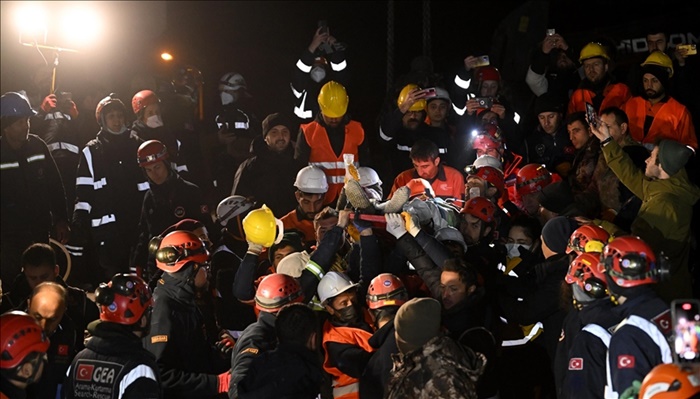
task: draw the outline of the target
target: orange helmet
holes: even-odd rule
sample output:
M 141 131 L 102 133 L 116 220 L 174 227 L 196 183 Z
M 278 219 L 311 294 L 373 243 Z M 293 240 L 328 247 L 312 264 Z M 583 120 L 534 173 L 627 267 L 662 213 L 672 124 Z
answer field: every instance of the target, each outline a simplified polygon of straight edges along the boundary
M 46 353 L 50 344 L 49 340 L 35 319 L 24 312 L 18 311 L 11 311 L 0 316 L 0 352 L 2 355 L 0 358 L 0 369 L 12 369 L 20 365 L 25 358 L 33 352 Z
M 432 187 L 428 181 L 424 179 L 420 178 L 416 178 L 409 181 L 406 185 L 410 190 L 409 198 L 411 199 L 419 196 L 424 195 L 430 198 L 435 198 L 435 193 Z
M 166 272 L 173 273 L 181 270 L 184 266 L 190 262 L 201 264 L 208 262 L 209 258 L 209 254 L 205 246 L 199 237 L 190 231 L 176 230 L 166 235 L 161 241 L 156 254 L 156 264 L 158 268 Z
M 585 252 L 595 252 L 600 253 L 611 238 L 610 234 L 600 226 L 592 225 L 583 225 L 575 230 L 571 235 L 568 241 L 566 252 L 567 254 L 575 251 L 578 255 Z
M 157 140 L 149 140 L 142 143 L 139 147 L 137 153 L 137 160 L 140 167 L 150 166 L 160 161 L 164 161 L 168 159 L 168 152 L 164 144 Z
M 639 399 L 678 399 L 676 398 L 691 399 L 696 398 L 700 396 L 700 386 L 697 367 L 694 369 L 692 365 L 683 365 L 671 363 L 656 365 L 646 376 L 642 382 L 638 396 Z
M 483 221 L 487 223 L 494 223 L 495 206 L 492 202 L 487 199 L 483 197 L 476 197 L 468 200 L 460 212 L 462 214 L 468 214 L 478 218 Z
M 154 104 L 159 103 L 160 101 L 157 95 L 153 91 L 149 90 L 142 90 L 137 93 L 133 96 L 131 104 L 133 112 L 137 115 L 144 109 L 148 106 Z
M 518 195 L 522 196 L 538 192 L 548 185 L 552 183 L 552 174 L 546 169 L 545 165 L 532 163 L 533 164 L 528 164 L 519 169 L 517 173 L 516 188 Z
M 609 243 L 605 248 L 601 259 L 605 267 L 606 271 L 615 283 L 617 285 L 621 287 L 631 287 L 658 282 L 661 272 L 657 263 L 656 256 L 651 248 L 641 238 L 632 236 L 624 236 L 616 238 Z
M 259 284 L 255 296 L 255 305 L 258 310 L 263 312 L 274 313 L 278 311 L 285 305 L 292 303 L 304 302 L 304 295 L 300 285 L 296 279 L 288 275 L 279 273 L 274 273 L 264 277 Z
M 369 309 L 377 309 L 386 306 L 400 306 L 408 301 L 408 295 L 403 283 L 399 278 L 390 273 L 382 273 L 375 277 L 370 283 L 368 288 L 366 297 L 367 303 Z
M 565 280 L 569 284 L 576 284 L 587 294 L 593 298 L 602 298 L 607 296 L 607 287 L 604 268 L 600 261 L 600 253 L 588 252 L 584 252 L 576 257 L 570 264 Z
M 97 305 L 100 305 L 100 319 L 104 321 L 112 322 L 125 325 L 131 325 L 138 322 L 144 313 L 153 303 L 152 295 L 148 286 L 144 280 L 135 274 L 116 274 L 109 283 L 101 283 L 95 292 Z

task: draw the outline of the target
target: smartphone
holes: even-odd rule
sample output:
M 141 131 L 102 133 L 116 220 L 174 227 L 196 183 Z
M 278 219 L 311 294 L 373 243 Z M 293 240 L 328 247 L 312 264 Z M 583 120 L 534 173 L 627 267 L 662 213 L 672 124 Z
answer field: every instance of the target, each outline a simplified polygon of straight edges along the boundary
M 320 32 L 321 34 L 328 33 L 329 30 L 328 29 L 327 21 L 325 20 L 319 20 L 318 23 L 318 28 L 320 28 Z
M 680 44 L 676 46 L 679 50 L 686 50 L 686 56 L 692 55 L 696 55 L 697 53 L 697 49 L 696 44 Z
M 437 92 L 435 88 L 433 87 L 429 88 L 423 89 L 424 95 L 423 99 L 424 98 L 429 99 L 427 98 L 432 98 L 437 97 Z
M 489 97 L 477 97 L 473 99 L 479 103 L 478 108 L 483 109 L 491 108 L 493 105 L 493 99 Z
M 547 36 L 552 36 L 556 33 L 555 29 L 547 29 Z
M 696 299 L 677 299 L 672 301 L 671 306 L 674 343 L 674 354 L 676 362 L 691 363 L 700 363 L 700 300 Z
M 483 55 L 478 57 L 477 58 L 477 63 L 473 66 L 477 67 L 481 67 L 490 65 L 489 55 Z
M 586 114 L 588 122 L 591 126 L 596 127 L 597 127 L 597 114 L 592 104 L 588 103 L 586 103 Z

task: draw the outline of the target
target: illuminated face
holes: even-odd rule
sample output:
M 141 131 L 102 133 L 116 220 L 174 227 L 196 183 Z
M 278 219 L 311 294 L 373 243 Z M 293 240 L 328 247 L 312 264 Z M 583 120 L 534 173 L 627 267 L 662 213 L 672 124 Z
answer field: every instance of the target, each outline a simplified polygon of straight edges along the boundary
M 144 170 L 149 178 L 154 184 L 159 185 L 163 184 L 167 179 L 169 174 L 169 170 L 165 164 L 166 161 L 160 161 L 155 164 L 144 166 Z
M 46 265 L 24 265 L 23 272 L 28 284 L 30 289 L 32 290 L 39 284 L 45 282 L 54 281 L 58 274 L 58 266 L 45 264 Z
M 275 252 L 273 258 L 273 266 L 275 270 L 282 259 L 283 259 L 287 256 L 295 251 L 294 247 L 290 246 L 292 245 L 289 245 L 278 248 Z
M 37 320 L 44 331 L 48 336 L 52 335 L 56 330 L 65 312 L 65 305 L 62 301 L 59 294 L 52 289 L 44 289 L 33 297 L 29 303 L 28 313 Z
M 626 129 L 626 124 L 618 124 L 614 114 L 604 114 L 600 116 L 602 124 L 608 128 L 610 134 L 617 143 L 623 138 L 624 134 L 624 129 Z
M 323 201 L 325 197 L 325 194 L 319 194 L 303 193 L 298 190 L 295 194 L 299 207 L 304 214 L 307 218 L 312 219 L 319 212 L 320 212 L 323 206 Z
M 646 98 L 651 99 L 655 99 L 662 98 L 665 93 L 665 90 L 661 82 L 653 74 L 646 73 L 643 77 L 643 85 L 645 92 Z
M 424 119 L 424 115 L 422 111 L 408 111 L 403 115 L 402 119 L 402 123 L 404 127 L 410 130 L 414 130 L 418 128 L 423 120 Z
M 428 116 L 432 122 L 440 124 L 445 120 L 447 115 L 449 104 L 446 100 L 438 99 L 429 102 L 427 106 L 427 112 Z
M 650 53 L 654 51 L 660 51 L 664 52 L 667 46 L 667 42 L 666 35 L 662 33 L 653 34 L 647 35 L 646 39 L 648 50 Z
M 496 97 L 498 93 L 499 85 L 498 81 L 492 80 L 484 80 L 481 86 L 480 93 L 481 97 Z
M 447 310 L 464 300 L 467 296 L 467 287 L 465 283 L 461 281 L 457 272 L 449 271 L 444 271 L 441 273 L 440 282 L 441 296 L 443 308 Z
M 291 134 L 289 130 L 286 126 L 281 125 L 277 125 L 270 130 L 265 138 L 265 142 L 272 151 L 279 153 L 283 152 L 289 144 L 291 139 Z
M 475 150 L 478 158 L 479 157 L 483 155 L 488 155 L 494 158 L 499 159 L 501 158 L 501 155 L 498 149 L 492 148 L 487 148 L 485 149 L 479 148 Z
M 149 117 L 156 116 L 162 117 L 161 116 L 160 104 L 156 102 L 145 107 L 143 111 L 143 115 L 141 116 L 140 120 L 145 124 Z
M 440 157 L 438 157 L 433 160 L 412 160 L 413 165 L 415 170 L 419 177 L 428 180 L 432 180 L 437 176 L 439 169 Z
M 337 217 L 331 217 L 324 219 L 314 223 L 314 227 L 316 235 L 317 242 L 320 242 L 325 234 L 327 232 L 331 229 L 336 225 L 337 225 L 338 219 Z
M 588 80 L 592 83 L 596 83 L 601 81 L 604 77 L 608 69 L 607 65 L 603 59 L 599 57 L 595 57 L 583 61 L 583 66 L 585 75 Z
M 331 117 L 324 115 L 326 114 L 321 114 L 325 124 L 330 127 L 332 128 L 336 128 L 340 126 L 342 121 L 343 117 Z
M 104 117 L 106 128 L 114 132 L 119 132 L 125 124 L 125 116 L 122 110 L 118 109 L 114 109 L 107 112 Z
M 571 142 L 577 150 L 583 148 L 584 148 L 591 136 L 590 129 L 585 126 L 582 122 L 577 120 L 567 126 L 567 128 Z
M 538 119 L 541 127 L 547 134 L 554 135 L 558 129 L 561 123 L 562 117 L 561 113 L 555 112 L 543 112 L 538 115 Z

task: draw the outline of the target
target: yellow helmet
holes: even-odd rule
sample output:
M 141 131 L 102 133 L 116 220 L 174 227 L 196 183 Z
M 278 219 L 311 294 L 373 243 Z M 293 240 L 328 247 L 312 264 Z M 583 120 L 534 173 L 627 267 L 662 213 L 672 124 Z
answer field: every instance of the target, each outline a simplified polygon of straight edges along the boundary
M 253 210 L 244 218 L 242 222 L 247 241 L 260 245 L 267 248 L 280 242 L 283 236 L 284 228 L 282 222 L 276 218 L 270 209 L 265 204 L 259 209 Z
M 601 57 L 607 60 L 611 60 L 607 53 L 604 47 L 598 43 L 592 42 L 585 45 L 582 49 L 580 53 L 579 62 L 583 63 L 582 62 L 588 59 L 596 57 Z
M 397 100 L 397 104 L 400 108 L 400 106 L 406 99 L 411 91 L 416 90 L 421 90 L 419 86 L 415 84 L 407 84 L 401 91 Z M 408 110 L 414 112 L 423 111 L 426 107 L 426 99 L 420 99 L 413 104 Z
M 674 72 L 673 65 L 672 61 L 668 55 L 661 51 L 653 51 L 646 59 L 641 65 L 642 66 L 652 65 L 661 67 L 666 69 L 668 73 L 668 78 L 672 77 Z
M 346 114 L 349 100 L 349 98 L 343 85 L 334 81 L 330 81 L 322 86 L 318 96 L 318 103 L 322 114 L 323 114 L 331 118 L 338 118 L 343 116 Z

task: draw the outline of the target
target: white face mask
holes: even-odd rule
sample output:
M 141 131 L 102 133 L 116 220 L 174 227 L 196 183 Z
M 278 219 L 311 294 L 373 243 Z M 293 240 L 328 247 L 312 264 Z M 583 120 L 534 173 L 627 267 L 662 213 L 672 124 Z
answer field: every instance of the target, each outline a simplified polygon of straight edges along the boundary
M 326 76 L 326 72 L 324 67 L 314 66 L 310 72 L 310 76 L 313 81 L 317 83 L 321 82 Z
M 238 99 L 238 95 L 234 95 L 228 92 L 221 92 L 220 95 L 222 105 L 226 105 L 230 104 L 234 102 Z
M 162 118 L 158 115 L 152 115 L 146 119 L 146 126 L 147 126 L 151 128 L 157 128 L 163 126 L 163 123 Z
M 126 126 L 124 125 L 122 125 L 121 129 L 118 131 L 114 131 L 106 127 L 105 129 L 111 134 L 120 135 L 124 133 L 128 130 Z
M 513 243 L 506 243 L 505 245 L 508 252 L 506 256 L 510 259 L 514 258 L 521 257 L 519 248 L 522 247 L 526 250 L 530 250 L 531 246 L 532 245 L 528 245 Z

